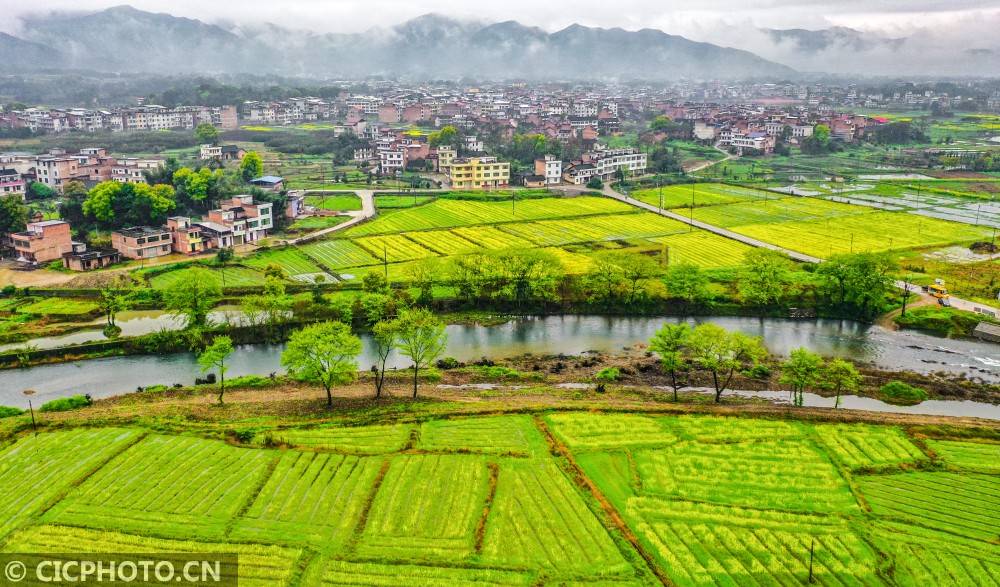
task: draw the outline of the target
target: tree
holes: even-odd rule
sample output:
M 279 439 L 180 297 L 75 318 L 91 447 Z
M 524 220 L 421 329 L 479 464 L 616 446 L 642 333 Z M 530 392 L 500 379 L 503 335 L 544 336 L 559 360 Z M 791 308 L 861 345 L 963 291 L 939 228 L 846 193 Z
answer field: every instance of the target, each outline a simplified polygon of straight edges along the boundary
M 101 290 L 98 306 L 106 317 L 105 335 L 112 339 L 122 331 L 116 324 L 116 317 L 118 313 L 130 309 L 134 303 L 135 286 L 131 278 L 127 275 L 118 275 Z
M 418 386 L 418 376 L 419 370 L 429 367 L 444 351 L 447 343 L 447 336 L 444 323 L 426 309 L 412 309 L 401 312 L 394 325 L 397 335 L 398 346 L 400 354 L 411 359 L 413 363 L 413 397 L 417 398 Z
M 670 118 L 664 115 L 657 115 L 651 122 L 649 126 L 650 130 L 657 131 L 664 131 L 672 128 L 674 124 Z
M 211 343 L 198 357 L 198 362 L 203 373 L 215 368 L 219 369 L 220 379 L 218 401 L 220 405 L 223 403 L 223 396 L 225 388 L 225 375 L 228 369 L 226 365 L 227 358 L 233 353 L 234 349 L 230 336 L 216 336 Z
M 649 346 L 650 350 L 657 353 L 660 357 L 661 369 L 670 375 L 675 402 L 678 401 L 678 389 L 685 386 L 678 381 L 677 374 L 686 365 L 685 354 L 689 337 L 691 333 L 691 327 L 685 323 L 679 324 L 666 324 L 658 331 L 654 335 L 650 341 Z
M 431 147 L 447 146 L 460 147 L 456 143 L 458 136 L 457 128 L 451 125 L 446 125 L 438 131 L 430 133 L 428 140 Z
M 823 368 L 820 379 L 820 384 L 823 389 L 835 391 L 836 396 L 834 408 L 839 408 L 841 394 L 846 393 L 853 393 L 858 390 L 863 379 L 853 364 L 842 359 L 833 359 Z
M 719 326 L 709 322 L 695 327 L 688 338 L 688 345 L 692 359 L 701 368 L 712 373 L 715 392 L 715 402 L 719 404 L 723 393 L 728 387 L 735 372 L 739 369 L 759 362 L 767 354 L 760 337 L 751 337 L 739 332 L 730 332 Z
M 803 393 L 805 389 L 817 383 L 823 366 L 823 361 L 821 357 L 805 348 L 799 348 L 791 351 L 789 358 L 782 365 L 782 371 L 780 382 L 792 387 L 794 402 L 796 406 L 803 406 Z
M 779 302 L 784 292 L 784 284 L 787 278 L 789 263 L 787 257 L 779 253 L 765 249 L 752 249 L 745 254 L 743 269 L 740 275 L 739 285 L 740 293 L 746 301 L 758 306 L 766 306 Z
M 143 183 L 121 183 L 114 181 L 106 181 L 98 184 L 88 192 L 87 198 L 83 201 L 82 210 L 85 216 L 106 228 L 119 228 L 125 226 L 157 226 L 165 223 L 167 216 L 176 206 L 173 187 L 161 184 L 153 186 Z
M 239 166 L 240 174 L 243 180 L 247 182 L 263 175 L 263 161 L 260 155 L 255 151 L 247 151 Z
M 441 269 L 439 258 L 431 257 L 410 265 L 406 271 L 412 285 L 419 290 L 417 299 L 419 303 L 427 305 L 433 302 L 433 289 L 435 284 L 439 281 Z
M 23 203 L 19 196 L 0 196 L 0 234 L 19 232 L 26 230 L 26 224 L 29 218 L 29 210 Z
M 203 268 L 196 267 L 189 270 L 187 278 L 178 282 L 163 292 L 163 296 L 166 309 L 175 314 L 185 318 L 185 328 L 195 328 L 205 325 L 209 313 L 222 296 L 221 288 L 210 271 Z
M 696 305 L 708 301 L 711 297 L 708 278 L 698 265 L 688 263 L 682 263 L 669 267 L 664 280 L 668 293 L 672 297 L 684 300 L 689 305 Z
M 381 321 L 374 325 L 373 330 L 373 341 L 375 344 L 375 350 L 377 363 L 372 369 L 375 380 L 376 394 L 376 398 L 380 398 L 382 394 L 386 373 L 386 365 L 388 357 L 397 346 L 399 333 L 397 329 L 398 325 L 395 321 Z
M 587 182 L 586 187 L 589 189 L 598 190 L 602 190 L 604 186 L 603 181 L 597 176 L 593 177 Z
M 336 384 L 344 384 L 353 381 L 357 373 L 357 365 L 356 358 L 362 351 L 361 341 L 351 333 L 349 326 L 339 322 L 326 322 L 305 327 L 292 335 L 281 358 L 282 364 L 293 378 L 304 382 L 320 383 L 326 391 L 328 408 L 333 406 L 331 387 Z
M 44 183 L 36 181 L 30 181 L 26 190 L 26 198 L 31 200 L 52 198 L 57 194 L 56 190 Z
M 282 278 L 271 275 L 266 277 L 262 293 L 258 295 L 252 295 L 244 297 L 242 307 L 251 325 L 265 328 L 268 337 L 274 334 L 275 329 L 286 320 L 292 306 L 292 297 L 287 294 L 285 284 Z
M 869 320 L 882 311 L 888 297 L 895 285 L 892 273 L 896 266 L 895 261 L 887 253 L 836 254 L 817 268 L 817 273 L 825 278 L 827 289 L 830 295 L 835 297 L 839 306 L 845 310 L 853 306 L 857 319 Z
M 615 256 L 615 261 L 621 271 L 622 277 L 626 285 L 625 292 L 625 305 L 631 305 L 637 301 L 640 296 L 645 294 L 645 286 L 652 279 L 661 274 L 661 270 L 656 261 L 645 255 L 630 253 L 620 253 Z
M 219 132 L 216 127 L 209 123 L 201 123 L 196 126 L 194 133 L 197 140 L 200 144 L 208 144 L 215 145 L 219 138 Z

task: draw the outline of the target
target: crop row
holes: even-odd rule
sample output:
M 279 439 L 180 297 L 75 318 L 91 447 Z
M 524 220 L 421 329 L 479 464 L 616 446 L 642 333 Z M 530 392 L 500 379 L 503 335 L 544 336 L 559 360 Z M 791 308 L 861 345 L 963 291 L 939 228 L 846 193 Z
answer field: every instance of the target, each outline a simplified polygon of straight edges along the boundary
M 962 536 L 989 541 L 1000 540 L 1000 480 L 997 476 L 945 473 L 926 473 L 922 472 L 861 477 L 857 480 L 862 492 L 875 514 L 933 528 Z
M 834 424 L 817 426 L 816 430 L 819 438 L 830 454 L 841 463 L 849 468 L 878 467 L 908 463 L 920 460 L 926 460 L 926 456 L 912 443 L 900 429 L 881 426 Z
M 799 585 L 813 582 L 823 585 L 883 585 L 877 573 L 879 560 L 875 552 L 844 524 L 833 524 L 819 517 L 712 507 L 698 504 L 668 503 L 642 499 L 640 506 L 631 506 L 627 514 L 643 542 L 649 545 L 673 582 L 679 585 Z
M 631 193 L 631 197 L 654 206 L 661 206 L 666 209 L 687 207 L 692 206 L 699 207 L 757 200 L 766 198 L 773 199 L 782 197 L 771 193 L 751 188 L 721 184 L 688 184 L 667 186 L 639 190 Z
M 135 430 L 109 429 L 85 429 L 44 434 L 27 438 L 0 452 L 0 494 L 3 498 L 0 502 L 0 537 L 28 518 L 42 511 L 48 502 L 137 438 L 139 434 Z
M 347 231 L 347 236 L 360 236 L 395 233 L 421 230 L 526 221 L 551 218 L 560 218 L 589 215 L 629 212 L 633 209 L 626 204 L 600 197 L 577 197 L 573 198 L 550 198 L 517 201 L 513 206 L 508 202 L 489 202 L 439 199 L 422 206 L 402 210 L 381 216 L 370 222 L 352 228 Z
M 839 512 L 850 513 L 858 510 L 854 497 L 838 470 L 809 441 L 795 440 L 730 444 L 708 444 L 696 442 L 683 442 L 660 449 L 635 451 L 634 456 L 643 494 L 692 500 L 705 500 L 715 503 L 796 511 Z M 712 479 L 710 492 L 705 492 L 707 479 Z
M 669 264 L 674 265 L 682 263 L 693 264 L 703 268 L 733 267 L 738 266 L 742 263 L 747 252 L 754 248 L 750 246 L 703 230 L 696 230 L 684 233 L 651 238 L 651 241 L 668 247 L 667 252 Z
M 278 265 L 288 276 L 307 274 L 320 273 L 321 269 L 307 256 L 299 250 L 292 248 L 284 248 L 280 249 L 273 249 L 259 252 L 245 260 L 245 264 L 254 268 L 263 270 L 272 265 Z
M 722 227 L 736 227 L 757 224 L 775 224 L 794 221 L 823 220 L 845 216 L 866 215 L 874 213 L 870 208 L 845 204 L 812 198 L 786 197 L 776 196 L 772 199 L 697 208 L 693 212 L 694 219 Z M 682 207 L 673 211 L 687 216 L 688 211 Z
M 1000 473 L 1000 443 L 975 442 L 957 441 L 927 440 L 927 445 L 948 464 L 958 468 L 973 470 L 991 473 Z
M 306 245 L 301 248 L 304 253 L 331 269 L 336 269 L 377 264 L 380 260 L 350 240 L 342 239 L 336 239 L 317 242 Z

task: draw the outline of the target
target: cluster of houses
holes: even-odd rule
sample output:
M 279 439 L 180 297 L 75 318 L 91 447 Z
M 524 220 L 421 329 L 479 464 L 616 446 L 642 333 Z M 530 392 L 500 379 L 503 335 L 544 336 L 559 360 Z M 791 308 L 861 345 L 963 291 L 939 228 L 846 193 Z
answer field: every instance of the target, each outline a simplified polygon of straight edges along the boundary
M 0 112 L 0 127 L 13 128 L 26 128 L 38 133 L 55 133 L 71 131 L 91 132 L 100 131 L 122 132 L 185 129 L 192 129 L 205 122 L 221 129 L 238 129 L 238 114 L 235 106 L 210 107 L 206 106 L 186 106 L 170 108 L 157 105 L 143 105 L 133 107 L 106 109 L 68 108 L 42 108 L 36 107 Z
M 90 187 L 104 181 L 117 181 L 123 183 L 145 183 L 145 172 L 162 168 L 164 160 L 129 157 L 123 158 L 110 156 L 104 147 L 83 148 L 78 153 L 69 153 L 61 149 L 53 149 L 43 154 L 13 153 L 0 153 L 0 196 L 26 195 L 26 186 L 31 182 L 39 182 L 61 194 L 69 181 L 79 181 Z
M 251 195 L 238 195 L 224 201 L 218 209 L 211 210 L 201 221 L 179 216 L 169 218 L 165 226 L 155 227 L 144 226 L 124 228 L 111 233 L 111 249 L 88 249 L 87 244 L 73 241 L 70 223 L 60 220 L 40 220 L 28 223 L 25 231 L 6 235 L 5 242 L 13 250 L 16 261 L 29 266 L 36 266 L 61 260 L 64 267 L 76 271 L 86 271 L 106 267 L 126 259 L 147 260 L 171 254 L 193 255 L 257 242 L 266 237 L 274 225 L 273 203 L 255 203 Z M 283 213 L 296 213 L 290 208 Z

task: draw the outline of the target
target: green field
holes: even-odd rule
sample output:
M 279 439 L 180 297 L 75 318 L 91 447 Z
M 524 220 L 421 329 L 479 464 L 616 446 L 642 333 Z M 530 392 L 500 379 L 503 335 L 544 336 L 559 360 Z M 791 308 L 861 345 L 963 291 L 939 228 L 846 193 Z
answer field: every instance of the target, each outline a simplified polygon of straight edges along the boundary
M 332 195 L 324 194 L 318 194 L 312 195 L 307 193 L 305 203 L 318 209 L 333 211 L 352 211 L 361 210 L 362 206 L 360 198 L 355 194 L 336 194 Z
M 238 287 L 263 285 L 265 281 L 264 273 L 249 267 L 232 266 L 223 269 L 211 268 L 208 272 L 208 277 L 220 287 Z M 149 279 L 150 286 L 156 289 L 168 289 L 179 283 L 190 279 L 191 273 L 191 268 L 183 267 L 155 275 Z M 249 260 L 248 265 L 253 265 L 256 260 Z
M 781 196 L 752 188 L 724 184 L 702 183 L 695 184 L 663 186 L 658 188 L 647 188 L 630 192 L 630 196 L 643 202 L 666 209 L 686 207 L 700 207 L 721 204 L 762 200 L 766 198 L 773 199 Z
M 984 239 L 989 240 L 990 232 L 987 228 L 899 212 L 882 211 L 873 208 L 809 197 L 783 197 L 771 193 L 777 199 L 704 206 L 693 210 L 678 208 L 672 211 L 706 223 L 726 228 L 766 242 L 821 258 L 840 253 L 907 249 L 965 243 Z
M 241 585 L 656 585 L 660 576 L 676 585 L 806 585 L 811 564 L 818 585 L 991 585 L 1000 582 L 1000 477 L 986 472 L 998 445 L 976 440 L 926 440 L 927 453 L 900 427 L 697 415 L 669 416 L 638 413 L 559 412 L 534 414 L 458 416 L 347 427 L 332 425 L 259 429 L 245 448 L 214 439 L 158 433 L 138 428 L 82 428 L 23 435 L 0 451 L 0 491 L 9 497 L 0 505 L 2 552 L 237 552 Z M 918 470 L 914 465 L 939 463 L 947 470 Z

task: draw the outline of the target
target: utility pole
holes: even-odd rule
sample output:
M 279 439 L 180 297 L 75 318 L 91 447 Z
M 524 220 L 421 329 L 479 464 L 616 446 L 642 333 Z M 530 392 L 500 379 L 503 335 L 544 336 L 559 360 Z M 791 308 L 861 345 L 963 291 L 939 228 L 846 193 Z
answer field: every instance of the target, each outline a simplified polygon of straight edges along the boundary
M 37 435 L 37 431 L 36 422 L 33 410 L 33 406 L 30 397 L 36 393 L 34 389 L 27 389 L 23 391 L 23 395 L 28 396 L 29 411 L 31 416 L 32 427 L 34 435 L 38 436 Z
M 388 284 L 388 274 L 387 251 L 387 245 L 383 243 L 383 254 L 384 274 L 386 281 L 387 286 Z
M 813 537 L 811 541 L 810 549 L 809 570 L 809 574 L 808 581 L 811 585 L 814 581 L 813 565 L 814 555 L 815 537 Z

